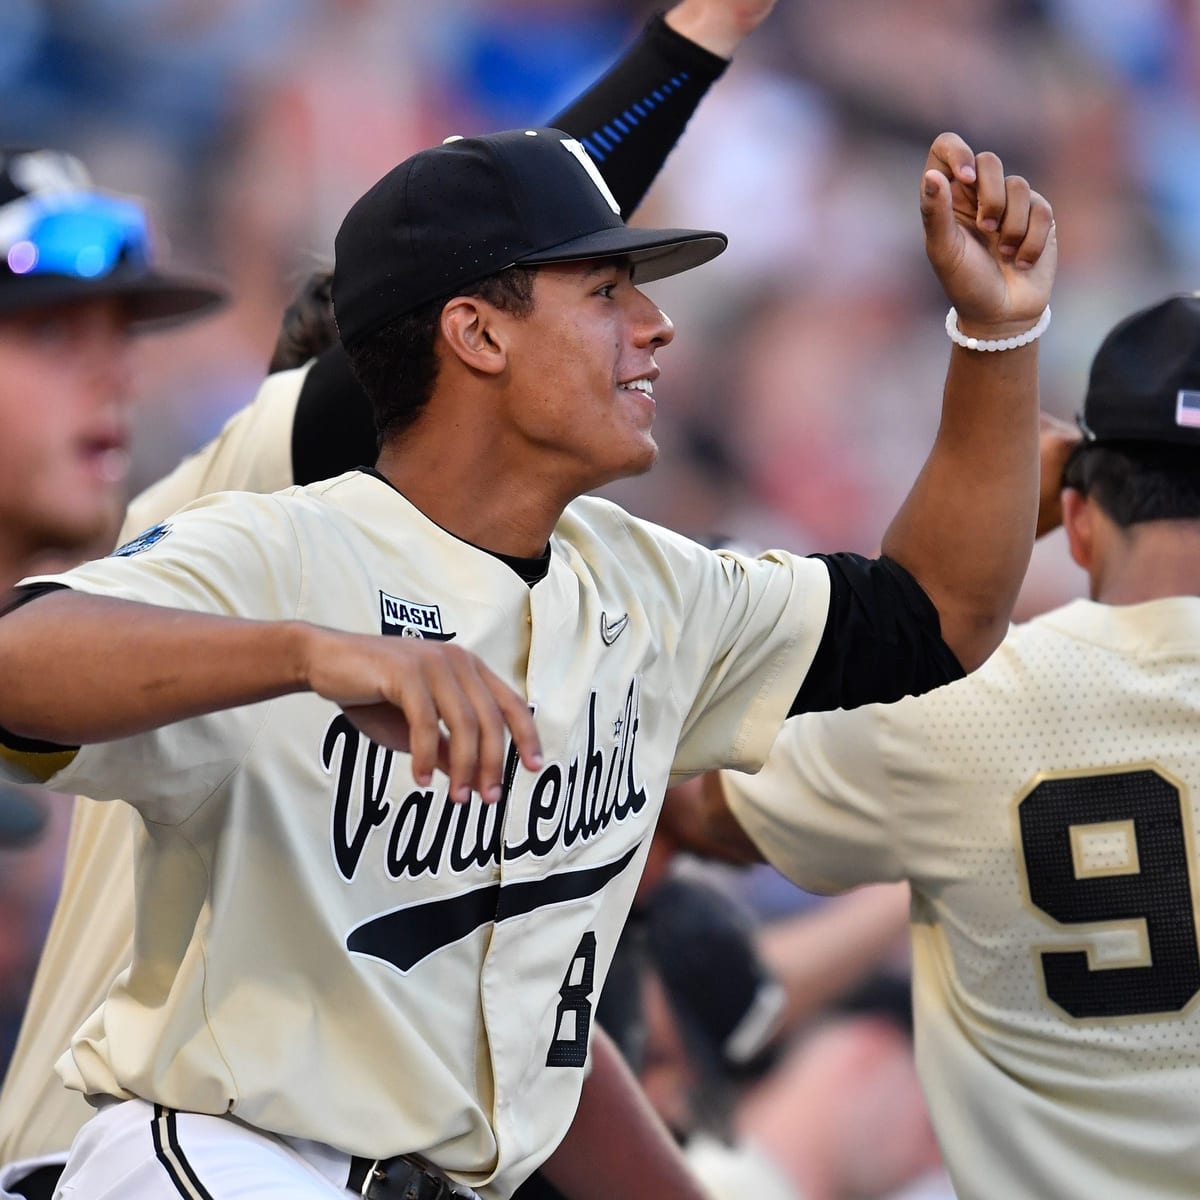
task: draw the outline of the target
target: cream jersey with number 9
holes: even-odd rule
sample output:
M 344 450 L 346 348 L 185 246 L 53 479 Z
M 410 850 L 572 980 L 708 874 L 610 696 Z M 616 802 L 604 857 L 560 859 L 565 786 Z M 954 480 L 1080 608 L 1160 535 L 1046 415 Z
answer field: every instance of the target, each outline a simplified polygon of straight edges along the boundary
M 1013 630 L 991 660 L 973 676 L 916 700 L 789 720 L 761 774 L 722 776 L 729 806 L 772 863 L 806 889 L 831 892 L 874 880 L 911 881 L 917 1061 L 939 1141 L 960 1200 L 1182 1200 L 1200 1193 L 1200 917 L 1200 597 L 1175 597 L 1122 608 L 1078 601 Z
M 504 1197 L 557 1145 L 577 1106 L 593 1005 L 630 903 L 668 781 L 718 764 L 753 767 L 764 757 L 819 644 L 829 602 L 825 565 L 781 554 L 752 559 L 713 553 L 591 498 L 571 504 L 552 537 L 549 575 L 531 588 L 505 564 L 434 526 L 379 476 L 360 472 L 274 496 L 225 493 L 194 505 L 120 555 L 59 577 L 75 589 L 191 609 L 273 619 L 299 619 L 361 633 L 453 639 L 476 652 L 533 706 L 547 764 L 534 774 L 514 763 L 501 806 L 451 805 L 442 783 L 417 788 L 404 757 L 363 740 L 335 706 L 307 693 L 216 714 L 127 740 L 83 748 L 49 785 L 135 806 L 139 900 L 133 965 L 59 1062 L 68 1086 L 91 1094 L 136 1095 L 180 1109 L 233 1115 L 255 1126 L 372 1158 L 419 1151 L 487 1196 Z

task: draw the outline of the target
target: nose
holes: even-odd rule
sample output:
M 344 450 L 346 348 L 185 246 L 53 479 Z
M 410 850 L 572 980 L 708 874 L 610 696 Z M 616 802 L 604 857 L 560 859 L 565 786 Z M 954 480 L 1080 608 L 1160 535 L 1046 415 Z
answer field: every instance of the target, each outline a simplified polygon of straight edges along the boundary
M 95 319 L 89 322 L 82 339 L 86 349 L 87 359 L 98 396 L 106 402 L 126 405 L 132 402 L 133 378 L 133 339 L 128 319 L 123 310 L 114 305 L 96 314 Z
M 675 335 L 675 329 L 672 320 L 653 301 L 638 289 L 637 293 L 639 306 L 638 319 L 638 344 L 655 348 L 669 345 Z

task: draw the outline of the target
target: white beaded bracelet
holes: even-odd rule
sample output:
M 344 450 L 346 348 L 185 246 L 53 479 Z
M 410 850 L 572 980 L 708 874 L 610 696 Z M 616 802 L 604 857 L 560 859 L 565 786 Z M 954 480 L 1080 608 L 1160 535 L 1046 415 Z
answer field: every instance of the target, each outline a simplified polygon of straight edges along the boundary
M 946 333 L 954 343 L 972 351 L 985 351 L 989 352 L 1004 351 L 1019 348 L 1036 340 L 1048 329 L 1051 319 L 1051 310 L 1049 306 L 1044 309 L 1035 325 L 1020 335 L 998 339 L 980 339 L 963 334 L 958 327 L 956 309 L 952 306 L 947 313 L 945 325 Z

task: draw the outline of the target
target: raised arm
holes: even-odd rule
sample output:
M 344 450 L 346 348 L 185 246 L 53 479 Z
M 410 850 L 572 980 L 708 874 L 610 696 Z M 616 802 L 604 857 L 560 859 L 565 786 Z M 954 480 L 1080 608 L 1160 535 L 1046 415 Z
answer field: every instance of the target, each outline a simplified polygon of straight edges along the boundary
M 1016 348 L 989 350 L 952 346 L 938 436 L 922 471 L 883 539 L 883 553 L 906 568 L 920 583 L 938 610 L 943 638 L 968 671 L 981 663 L 1002 639 L 1029 559 L 1037 516 L 1039 478 L 1037 340 Z M 975 155 L 957 134 L 943 134 L 933 143 L 922 179 L 920 204 L 928 257 L 956 313 L 960 334 L 987 341 L 1017 338 L 1033 329 L 1047 307 L 1058 255 L 1050 205 L 1019 176 L 1005 177 L 1000 159 L 990 153 Z
M 577 137 L 595 161 L 627 218 L 637 208 L 703 97 L 724 71 L 734 50 L 770 13 L 777 0 L 683 0 L 664 16 L 652 16 L 638 40 L 601 79 L 547 123 Z

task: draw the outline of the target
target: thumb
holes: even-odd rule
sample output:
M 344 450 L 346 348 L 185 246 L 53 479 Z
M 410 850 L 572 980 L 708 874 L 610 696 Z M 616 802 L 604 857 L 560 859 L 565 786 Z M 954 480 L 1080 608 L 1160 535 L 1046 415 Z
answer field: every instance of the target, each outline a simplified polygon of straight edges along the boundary
M 931 169 L 924 173 L 921 186 L 920 209 L 925 235 L 927 253 L 932 264 L 939 270 L 950 265 L 957 255 L 957 246 L 960 233 L 953 215 L 949 180 L 939 171 Z

